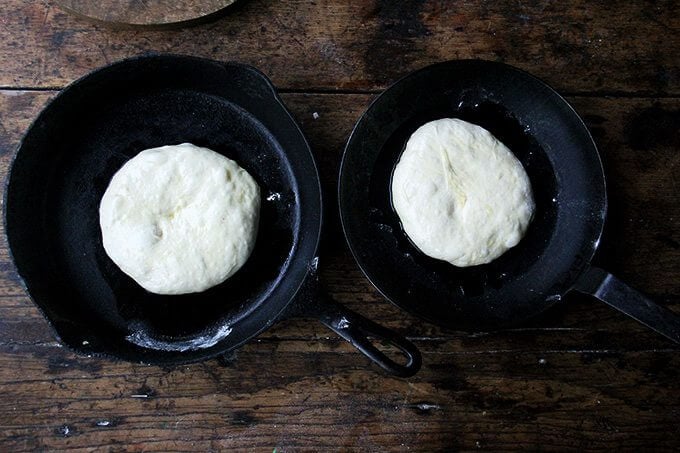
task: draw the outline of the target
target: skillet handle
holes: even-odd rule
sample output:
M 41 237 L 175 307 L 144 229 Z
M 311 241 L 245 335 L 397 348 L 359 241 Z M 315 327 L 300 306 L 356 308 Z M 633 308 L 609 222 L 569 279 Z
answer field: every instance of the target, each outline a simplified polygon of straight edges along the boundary
M 574 287 L 575 290 L 592 295 L 602 301 L 676 343 L 680 344 L 680 316 L 664 307 L 658 305 L 611 274 L 596 267 L 590 267 L 579 279 Z
M 421 367 L 422 361 L 421 354 L 413 343 L 391 330 L 377 324 L 353 311 L 348 309 L 336 302 L 327 295 L 319 295 L 322 299 L 318 305 L 315 315 L 321 322 L 355 347 L 372 361 L 390 374 L 400 377 L 409 377 L 415 375 Z M 403 365 L 391 359 L 374 344 L 376 340 L 385 341 L 399 349 L 408 361 Z

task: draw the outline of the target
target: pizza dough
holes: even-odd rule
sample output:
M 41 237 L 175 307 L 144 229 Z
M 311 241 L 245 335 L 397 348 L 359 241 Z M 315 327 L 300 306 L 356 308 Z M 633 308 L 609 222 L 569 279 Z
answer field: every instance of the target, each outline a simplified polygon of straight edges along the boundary
M 456 266 L 465 267 L 489 263 L 517 244 L 526 232 L 535 208 L 530 181 L 522 165 L 509 149 L 482 127 L 457 119 L 441 119 L 424 124 L 412 134 L 394 171 L 392 181 L 392 202 L 406 233 L 416 246 L 428 256 L 446 261 Z
M 159 294 L 182 294 L 203 291 L 226 280 L 243 266 L 253 249 L 257 233 L 260 204 L 260 193 L 258 185 L 248 173 L 235 162 L 211 150 L 186 143 L 180 145 L 159 147 L 143 151 L 126 163 L 113 177 L 101 201 L 99 212 L 104 249 L 110 258 L 128 275 L 148 291 Z

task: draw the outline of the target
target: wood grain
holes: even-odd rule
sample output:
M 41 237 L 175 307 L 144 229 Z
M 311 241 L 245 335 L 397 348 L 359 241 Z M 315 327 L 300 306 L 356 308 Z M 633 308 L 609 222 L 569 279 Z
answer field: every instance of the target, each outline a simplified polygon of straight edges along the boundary
M 320 168 L 327 210 L 320 262 L 323 282 L 337 301 L 411 338 L 424 353 L 422 373 L 407 380 L 388 377 L 318 323 L 298 319 L 281 322 L 229 357 L 187 366 L 164 368 L 75 356 L 56 342 L 44 320 L 20 286 L 3 237 L 0 243 L 0 451 L 100 450 L 105 451 L 344 451 L 571 450 L 677 451 L 680 446 L 680 348 L 591 298 L 571 294 L 557 307 L 523 327 L 496 331 L 459 332 L 441 330 L 405 313 L 383 300 L 357 269 L 341 236 L 335 197 L 340 156 L 352 126 L 377 93 L 402 75 L 430 63 L 453 58 L 480 58 L 508 62 L 541 77 L 564 94 L 584 118 L 600 149 L 608 181 L 609 217 L 595 262 L 680 314 L 680 58 L 680 1 L 622 1 L 598 0 L 548 1 L 326 0 L 242 0 L 215 22 L 176 30 L 116 30 L 69 15 L 50 0 L 4 0 L 0 22 L 0 178 L 4 179 L 22 133 L 55 91 L 99 66 L 125 57 L 156 52 L 182 53 L 251 63 L 271 76 L 310 142 Z
M 298 319 L 279 324 L 228 358 L 169 369 L 74 356 L 55 342 L 48 327 L 19 286 L 4 243 L 0 250 L 0 444 L 5 451 L 29 451 L 73 448 L 137 451 L 225 450 L 260 451 L 325 451 L 347 448 L 368 450 L 425 451 L 488 449 L 598 450 L 623 446 L 632 450 L 672 450 L 680 445 L 680 378 L 680 348 L 591 299 L 572 295 L 560 306 L 525 327 L 491 332 L 447 332 L 419 321 L 384 302 L 357 270 L 342 241 L 332 200 L 342 148 L 355 121 L 374 96 L 370 94 L 320 94 L 286 93 L 283 99 L 301 124 L 317 158 L 329 204 L 326 238 L 322 251 L 323 280 L 335 298 L 362 313 L 410 336 L 424 353 L 423 372 L 408 380 L 385 377 L 349 346 L 318 324 Z M 677 189 L 680 99 L 573 97 L 568 99 L 584 117 L 600 148 L 609 181 L 610 210 L 597 262 L 676 311 L 680 311 L 680 193 Z M 0 175 L 3 179 L 18 140 L 34 116 L 54 92 L 0 90 Z
M 104 0 L 55 0 L 56 4 L 68 11 L 84 17 L 117 25 L 140 25 L 144 26 L 177 24 L 201 18 L 215 13 L 234 3 L 234 0 Z
M 476 58 L 504 61 L 529 71 L 563 91 L 571 93 L 604 93 L 647 94 L 663 96 L 680 94 L 680 62 L 676 54 L 680 45 L 680 8 L 677 0 L 653 2 L 641 1 L 578 0 L 567 2 L 518 1 L 514 0 L 456 2 L 452 1 L 320 0 L 313 2 L 302 0 L 246 0 L 236 5 L 227 16 L 211 24 L 174 31 L 111 30 L 73 17 L 48 1 L 5 0 L 0 18 L 0 61 L 4 62 L 0 76 L 0 87 L 60 87 L 102 65 L 125 57 L 153 52 L 187 53 L 223 60 L 238 60 L 258 66 L 281 88 L 306 91 L 327 90 L 377 91 L 409 72 L 431 63 L 447 59 Z
M 252 343 L 240 351 L 236 363 L 211 362 L 172 369 L 76 360 L 63 350 L 53 347 L 19 349 L 0 357 L 0 381 L 5 396 L 0 403 L 5 450 L 26 451 L 83 448 L 142 451 L 220 450 L 261 451 L 330 451 L 346 446 L 369 451 L 439 451 L 483 449 L 494 451 L 510 449 L 579 450 L 608 449 L 617 444 L 632 449 L 672 449 L 680 439 L 677 424 L 677 409 L 680 404 L 677 369 L 680 364 L 677 352 L 636 353 L 580 352 L 524 353 L 459 353 L 429 351 L 425 353 L 426 365 L 420 375 L 408 381 L 380 376 L 357 366 L 355 354 L 334 347 L 333 343 L 286 341 Z

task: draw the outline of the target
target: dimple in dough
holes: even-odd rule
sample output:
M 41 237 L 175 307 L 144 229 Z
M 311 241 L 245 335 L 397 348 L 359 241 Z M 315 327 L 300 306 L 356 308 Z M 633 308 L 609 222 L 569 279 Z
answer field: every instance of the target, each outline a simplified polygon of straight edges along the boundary
M 203 291 L 226 280 L 243 266 L 253 249 L 257 233 L 260 207 L 260 190 L 252 176 L 235 162 L 211 150 L 186 143 L 144 150 L 127 162 L 113 177 L 101 201 L 99 212 L 104 250 L 121 270 L 150 292 L 167 295 L 191 293 Z
M 524 235 L 533 216 L 535 206 L 530 181 L 522 165 L 509 149 L 484 128 L 458 119 L 441 119 L 424 124 L 412 134 L 394 171 L 392 181 L 392 202 L 406 233 L 416 246 L 428 256 L 446 261 L 458 267 L 465 267 L 489 263 L 517 244 Z

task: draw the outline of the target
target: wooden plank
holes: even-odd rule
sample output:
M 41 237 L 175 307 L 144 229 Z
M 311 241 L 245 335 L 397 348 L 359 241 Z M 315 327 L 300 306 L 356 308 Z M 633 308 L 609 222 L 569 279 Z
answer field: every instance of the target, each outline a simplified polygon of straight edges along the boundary
M 255 65 L 271 76 L 279 88 L 300 90 L 378 90 L 409 72 L 428 64 L 448 59 L 477 58 L 503 61 L 527 70 L 567 92 L 615 92 L 662 95 L 680 95 L 680 62 L 676 56 L 680 44 L 680 9 L 677 0 L 650 3 L 641 1 L 619 2 L 582 0 L 567 2 L 518 2 L 514 0 L 462 2 L 412 0 L 396 2 L 372 0 L 350 1 L 336 0 L 244 1 L 223 18 L 214 23 L 176 31 L 113 30 L 72 16 L 47 1 L 5 0 L 0 21 L 0 59 L 4 65 L 0 77 L 0 87 L 60 87 L 102 65 L 125 57 L 154 52 L 186 53 L 224 60 L 238 60 Z
M 66 448 L 119 448 L 152 451 L 244 449 L 250 451 L 326 451 L 348 445 L 373 451 L 387 449 L 429 451 L 451 449 L 532 449 L 559 450 L 606 449 L 618 444 L 631 448 L 671 449 L 680 439 L 677 421 L 680 399 L 677 371 L 680 359 L 676 352 L 638 353 L 555 353 L 499 354 L 491 352 L 476 354 L 425 351 L 425 367 L 417 377 L 407 380 L 386 377 L 365 368 L 353 356 L 316 343 L 279 341 L 252 343 L 239 352 L 237 362 L 222 364 L 215 361 L 170 369 L 103 362 L 84 362 L 57 348 L 50 347 L 0 356 L 0 383 L 4 396 L 0 401 L 0 427 L 5 451 L 52 450 Z
M 679 348 L 589 298 L 571 296 L 558 308 L 526 327 L 496 332 L 446 332 L 414 319 L 382 300 L 358 271 L 342 240 L 333 205 L 327 223 L 327 240 L 322 251 L 323 280 L 335 298 L 362 313 L 412 337 L 424 354 L 423 372 L 408 380 L 386 377 L 342 341 L 316 323 L 299 320 L 283 322 L 226 359 L 169 368 L 122 363 L 75 356 L 55 343 L 45 322 L 19 287 L 4 242 L 0 247 L 0 443 L 5 451 L 89 449 L 172 451 L 197 450 L 328 451 L 351 445 L 367 450 L 526 449 L 566 450 L 609 449 L 623 445 L 631 449 L 672 449 L 680 443 Z M 680 158 L 677 152 L 679 99 L 624 99 L 573 97 L 569 99 L 586 120 L 600 148 L 609 180 L 610 216 L 598 262 L 675 310 L 680 310 L 679 193 L 675 179 Z M 342 149 L 352 125 L 374 96 L 367 94 L 288 94 L 283 97 L 308 137 L 319 163 L 328 201 L 332 201 Z M 10 159 L 23 131 L 54 92 L 0 91 L 0 176 L 4 179 Z

